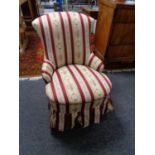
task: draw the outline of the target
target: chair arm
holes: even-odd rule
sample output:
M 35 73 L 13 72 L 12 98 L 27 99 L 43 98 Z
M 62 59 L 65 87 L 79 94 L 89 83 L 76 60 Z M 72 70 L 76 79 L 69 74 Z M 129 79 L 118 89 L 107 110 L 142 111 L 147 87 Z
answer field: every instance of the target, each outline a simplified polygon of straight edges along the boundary
M 41 72 L 42 76 L 46 83 L 47 81 L 47 83 L 50 82 L 52 80 L 52 76 L 54 72 L 54 68 L 52 64 L 51 65 L 50 61 L 46 60 L 45 59 L 42 65 Z
M 96 71 L 103 72 L 104 68 L 104 64 L 102 60 L 97 57 L 94 53 L 91 53 L 89 59 L 88 66 L 96 70 Z

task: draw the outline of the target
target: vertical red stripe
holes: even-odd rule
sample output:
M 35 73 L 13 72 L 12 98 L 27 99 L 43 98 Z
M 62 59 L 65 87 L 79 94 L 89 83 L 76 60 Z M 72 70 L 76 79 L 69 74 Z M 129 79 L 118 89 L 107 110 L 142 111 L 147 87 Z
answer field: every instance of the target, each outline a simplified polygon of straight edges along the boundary
M 96 70 L 99 71 L 102 65 L 103 65 L 102 61 L 98 66 Z
M 85 64 L 86 60 L 85 61 L 86 57 L 86 51 L 85 38 L 85 31 L 83 19 L 80 13 L 79 14 L 82 28 L 82 32 L 83 46 L 83 64 Z
M 69 13 L 70 12 L 65 13 L 67 14 L 69 25 L 70 32 L 71 38 L 71 42 L 72 56 L 72 64 L 74 64 L 74 49 L 73 42 L 74 44 L 73 36 L 73 32 L 72 28 L 71 19 Z
M 82 102 L 85 103 L 86 101 L 85 102 L 85 97 L 80 85 L 79 82 L 73 72 L 70 68 L 69 65 L 67 68 L 72 76 L 77 86 L 81 96 Z
M 63 128 L 67 129 L 71 129 L 71 125 L 72 119 L 71 121 L 72 118 L 70 113 L 66 113 L 65 116 L 65 127 Z
M 105 76 L 103 75 L 105 74 L 101 74 L 104 79 L 107 83 L 111 91 L 112 87 L 111 85 Z
M 90 86 L 88 82 L 81 71 L 80 70 L 76 65 L 72 66 L 76 69 L 84 81 L 89 91 L 91 97 L 91 101 L 92 103 L 94 99 L 94 95 Z
M 52 49 L 53 53 L 52 51 L 53 55 L 55 64 L 57 70 L 58 67 L 56 55 L 55 47 L 53 35 L 52 25 L 50 19 L 49 15 L 46 15 L 46 16 L 48 23 L 50 33 L 51 43 Z
M 61 24 L 63 35 L 64 44 L 65 54 L 65 61 L 66 65 L 68 63 L 67 56 L 68 58 L 67 54 L 67 50 L 66 41 L 65 28 L 64 23 L 61 12 L 59 12 L 59 13 Z
M 88 66 L 90 66 L 95 56 L 93 53 L 92 56 L 89 61 Z
M 57 97 L 55 88 L 53 82 L 50 82 L 51 89 L 53 93 L 54 99 L 55 102 L 58 103 L 58 98 Z
M 42 17 L 37 18 L 39 19 L 39 22 L 40 26 L 43 39 L 44 46 L 45 50 L 45 55 L 46 59 L 50 60 L 49 59 L 47 49 L 46 41 L 45 37 L 45 33 L 42 21 Z
M 98 77 L 91 68 L 87 67 L 90 72 L 91 72 L 98 82 L 102 88 L 104 92 L 105 95 L 107 95 L 107 94 L 106 90 L 104 86 Z
M 102 119 L 102 115 L 105 113 L 101 111 L 103 111 L 105 98 L 104 98 L 100 106 L 100 122 Z

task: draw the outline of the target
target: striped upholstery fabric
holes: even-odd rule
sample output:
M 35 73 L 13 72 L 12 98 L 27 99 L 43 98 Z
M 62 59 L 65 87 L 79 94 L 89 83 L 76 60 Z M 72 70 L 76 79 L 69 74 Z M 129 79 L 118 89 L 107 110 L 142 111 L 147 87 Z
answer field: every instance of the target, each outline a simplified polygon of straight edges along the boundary
M 52 77 L 52 82 L 46 85 L 46 93 L 49 98 L 52 102 L 57 102 L 61 104 L 76 104 L 88 102 L 92 102 L 96 100 L 100 99 L 106 96 L 110 93 L 112 85 L 110 81 L 106 75 L 102 73 L 102 74 L 89 67 L 82 65 L 67 65 L 69 66 L 64 66 L 55 71 Z
M 91 53 L 90 57 L 89 58 L 88 66 L 91 67 L 97 71 L 102 72 L 103 72 L 104 68 L 104 64 L 103 61 L 101 61 L 97 56 L 96 57 L 94 53 Z
M 58 104 L 54 102 L 50 101 L 51 107 L 51 113 L 50 122 L 51 128 L 57 129 L 59 131 L 63 131 L 66 129 L 73 129 L 76 124 L 77 123 L 84 127 L 88 127 L 90 124 L 94 123 L 98 124 L 101 120 L 103 115 L 106 111 L 107 107 L 109 103 L 108 97 L 106 97 L 101 99 L 93 101 L 92 103 L 90 102 L 83 104 L 68 104 L 70 105 L 62 104 Z
M 42 65 L 41 71 L 43 79 L 48 83 L 49 82 L 52 80 L 52 76 L 54 72 L 54 68 L 52 64 L 51 64 L 49 60 L 44 60 L 43 64 Z
M 94 122 L 99 123 L 100 117 L 100 108 L 106 98 L 110 92 L 112 88 L 112 85 L 110 81 L 106 75 L 102 73 L 102 74 L 89 67 L 82 65 L 67 65 L 69 66 L 64 66 L 55 71 L 52 77 L 52 81 L 46 85 L 46 94 L 51 102 L 52 106 L 52 109 L 55 109 L 55 113 L 61 114 L 64 123 L 65 113 L 73 115 L 71 118 L 72 118 L 72 127 L 74 127 L 74 123 L 82 109 L 84 110 L 85 116 L 82 118 L 87 120 L 86 122 L 81 124 L 85 127 L 89 125 L 88 120 L 90 119 L 84 117 L 90 117 L 90 109 L 92 106 L 95 110 L 97 116 L 95 117 Z M 56 110 L 56 105 L 60 106 L 59 110 Z M 55 119 L 52 115 L 51 120 Z M 55 127 L 56 123 L 52 123 Z M 63 128 L 64 130 L 64 125 Z
M 41 72 L 42 76 L 46 83 L 45 91 L 47 96 L 49 100 L 49 105 L 51 113 L 50 120 L 51 128 L 55 128 L 59 131 L 63 131 L 66 129 L 70 129 L 74 127 L 76 123 L 80 123 L 83 127 L 87 127 L 92 123 L 99 123 L 108 106 L 109 99 L 109 94 L 112 88 L 112 85 L 109 79 L 105 74 L 101 73 L 103 71 L 104 65 L 101 60 L 92 53 L 90 55 L 90 34 L 94 27 L 94 19 L 83 14 L 78 13 L 74 12 L 54 12 L 49 14 L 41 16 L 34 20 L 32 24 L 35 29 L 40 37 L 42 41 L 44 48 L 44 60 Z
M 50 60 L 54 67 L 56 69 L 62 66 L 70 64 L 84 64 L 84 65 L 88 63 L 88 61 L 90 53 L 90 43 L 89 36 L 92 29 L 94 23 L 94 19 L 83 14 L 82 14 L 75 12 L 56 12 L 45 15 L 44 15 L 34 20 L 32 24 L 38 33 L 42 41 L 44 47 L 45 53 L 45 58 L 49 60 Z

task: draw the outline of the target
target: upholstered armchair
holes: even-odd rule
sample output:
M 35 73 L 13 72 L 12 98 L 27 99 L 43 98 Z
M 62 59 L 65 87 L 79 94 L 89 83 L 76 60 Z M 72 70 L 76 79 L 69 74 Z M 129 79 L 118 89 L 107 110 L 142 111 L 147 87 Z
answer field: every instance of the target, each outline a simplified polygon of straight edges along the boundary
M 45 90 L 47 96 L 49 100 L 50 109 L 51 113 L 50 120 L 51 128 L 55 128 L 59 131 L 63 131 L 66 129 L 70 129 L 74 127 L 76 123 L 79 123 L 82 127 L 86 127 L 93 123 L 100 123 L 102 115 L 106 112 L 109 99 L 109 94 L 112 88 L 112 85 L 108 77 L 103 73 L 104 65 L 102 61 L 93 53 L 90 52 L 90 39 L 89 41 L 91 30 L 93 29 L 94 19 L 83 14 L 75 12 L 55 12 L 39 17 L 32 22 L 33 27 L 37 32 L 41 39 L 42 43 L 44 47 L 44 61 L 42 67 L 42 76 L 46 83 Z

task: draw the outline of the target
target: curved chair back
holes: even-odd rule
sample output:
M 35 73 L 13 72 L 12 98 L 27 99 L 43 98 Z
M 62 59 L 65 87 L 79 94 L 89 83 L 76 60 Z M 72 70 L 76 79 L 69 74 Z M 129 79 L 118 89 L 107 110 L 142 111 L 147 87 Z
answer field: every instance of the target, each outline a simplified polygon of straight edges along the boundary
M 90 34 L 92 27 L 94 23 L 94 19 L 83 14 L 75 12 L 52 12 L 52 13 L 38 17 L 32 23 L 33 26 L 41 38 L 45 53 L 44 54 L 44 58 L 49 60 L 53 65 L 55 69 L 56 69 L 62 66 L 72 64 L 79 64 L 84 65 L 88 63 L 88 59 L 90 55 Z

